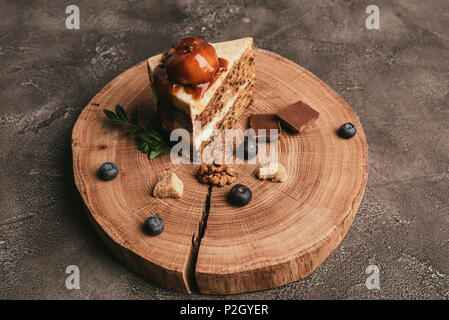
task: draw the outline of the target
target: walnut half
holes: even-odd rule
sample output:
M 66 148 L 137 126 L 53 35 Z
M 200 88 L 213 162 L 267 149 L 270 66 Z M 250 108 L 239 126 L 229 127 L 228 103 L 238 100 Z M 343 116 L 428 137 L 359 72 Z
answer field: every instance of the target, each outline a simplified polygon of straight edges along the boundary
M 202 183 L 209 183 L 217 186 L 222 187 L 226 185 L 231 184 L 235 181 L 237 177 L 237 173 L 235 169 L 229 165 L 223 164 L 218 164 L 215 163 L 207 165 L 203 163 L 198 170 L 197 175 L 198 180 Z

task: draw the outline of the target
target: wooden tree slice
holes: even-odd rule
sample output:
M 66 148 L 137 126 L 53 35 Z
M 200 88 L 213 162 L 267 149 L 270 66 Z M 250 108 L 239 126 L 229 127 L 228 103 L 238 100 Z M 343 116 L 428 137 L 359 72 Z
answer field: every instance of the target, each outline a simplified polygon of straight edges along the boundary
M 223 294 L 253 291 L 272 288 L 304 278 L 319 266 L 339 244 L 349 228 L 359 207 L 367 181 L 367 146 L 362 126 L 355 113 L 335 92 L 307 70 L 280 56 L 264 50 L 256 49 L 256 99 L 238 125 L 246 129 L 250 113 L 272 113 L 300 99 L 320 112 L 320 117 L 310 129 L 298 135 L 283 132 L 279 140 L 280 160 L 287 170 L 288 178 L 283 184 L 255 179 L 256 164 L 237 165 L 239 176 L 237 182 L 251 187 L 253 198 L 249 205 L 239 208 L 230 206 L 226 200 L 231 185 L 223 188 L 213 187 L 210 196 L 210 208 L 205 221 L 208 186 L 198 183 L 195 177 L 197 165 L 172 165 L 169 155 L 150 161 L 138 150 L 132 137 L 123 135 L 123 129 L 105 126 L 103 108 L 112 109 L 119 103 L 129 112 L 135 105 L 152 114 L 151 91 L 149 86 L 146 62 L 138 64 L 117 77 L 97 94 L 82 112 L 73 130 L 72 144 L 75 181 L 85 204 L 91 221 L 112 252 L 132 270 L 163 287 L 185 292 L 197 289 L 202 293 Z M 180 199 L 155 199 L 150 194 L 157 180 L 169 171 L 175 172 L 184 183 L 184 196 Z M 165 222 L 165 231 L 157 237 L 146 236 L 141 229 L 145 218 L 158 213 Z M 97 170 L 106 160 L 119 164 L 120 172 L 117 178 L 106 183 L 97 177 Z M 359 131 L 353 139 L 345 140 L 338 137 L 336 131 L 344 122 L 353 122 Z M 201 228 L 205 228 L 204 238 L 200 239 L 198 235 Z

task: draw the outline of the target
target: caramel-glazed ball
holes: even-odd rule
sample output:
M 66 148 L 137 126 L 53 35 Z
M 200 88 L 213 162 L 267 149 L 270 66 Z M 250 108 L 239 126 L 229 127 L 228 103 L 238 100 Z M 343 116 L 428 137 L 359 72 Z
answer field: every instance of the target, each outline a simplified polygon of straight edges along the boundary
M 182 85 L 197 85 L 210 81 L 219 67 L 219 61 L 214 47 L 204 40 L 197 38 L 189 37 L 178 41 L 170 48 L 165 57 L 165 61 L 167 73 L 171 80 Z

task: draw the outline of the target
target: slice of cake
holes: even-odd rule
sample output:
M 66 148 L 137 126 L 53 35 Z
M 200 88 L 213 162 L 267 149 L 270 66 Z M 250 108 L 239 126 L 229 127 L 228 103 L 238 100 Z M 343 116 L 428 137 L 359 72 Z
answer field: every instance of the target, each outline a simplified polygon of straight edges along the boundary
M 252 38 L 245 38 L 212 44 L 197 38 L 186 38 L 177 42 L 167 52 L 148 58 L 148 66 L 151 86 L 153 90 L 159 118 L 164 129 L 169 132 L 178 128 L 183 128 L 191 132 L 191 143 L 196 150 L 201 149 L 212 140 L 213 130 L 222 131 L 227 128 L 231 128 L 253 100 L 255 85 L 255 52 Z M 200 134 L 193 135 L 194 127 L 194 121 L 201 121 Z

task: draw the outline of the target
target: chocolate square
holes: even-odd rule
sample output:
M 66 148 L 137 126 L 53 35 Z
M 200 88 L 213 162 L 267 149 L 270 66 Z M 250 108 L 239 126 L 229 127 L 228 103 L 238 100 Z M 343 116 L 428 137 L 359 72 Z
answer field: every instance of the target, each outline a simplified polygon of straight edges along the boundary
M 270 129 L 277 129 L 280 136 L 280 125 L 278 120 L 274 114 L 250 114 L 250 127 L 255 130 L 256 135 L 257 139 L 265 139 L 268 143 L 270 140 Z M 258 129 L 265 129 L 265 132 L 259 132 Z
M 286 107 L 279 111 L 277 114 L 280 120 L 290 128 L 297 132 L 301 132 L 305 130 L 311 126 L 317 119 L 320 113 L 318 112 L 306 104 L 301 101 L 299 101 Z

